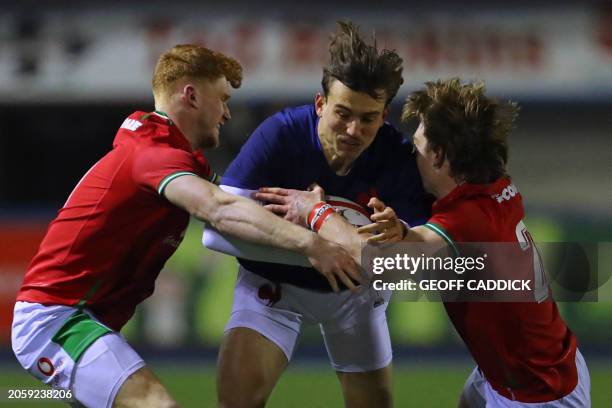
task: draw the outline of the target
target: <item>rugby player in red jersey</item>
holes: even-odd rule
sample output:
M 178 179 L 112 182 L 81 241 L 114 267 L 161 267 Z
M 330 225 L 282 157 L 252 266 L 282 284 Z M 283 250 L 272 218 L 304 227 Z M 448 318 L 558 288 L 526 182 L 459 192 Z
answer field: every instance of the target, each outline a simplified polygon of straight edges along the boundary
M 372 198 L 369 204 L 376 211 L 371 219 L 377 223 L 359 228 L 360 233 L 375 233 L 367 242 L 417 241 L 449 245 L 465 242 L 527 242 L 522 197 L 506 173 L 508 151 L 506 138 L 517 115 L 517 106 L 512 103 L 502 103 L 485 95 L 483 83 L 463 84 L 457 79 L 426 83 L 426 88 L 410 94 L 401 116 L 404 121 L 415 118 L 421 122 L 413 137 L 413 143 L 419 169 L 425 188 L 437 198 L 432 208 L 432 216 L 425 225 L 407 229 L 391 207 L 387 207 L 378 199 Z M 459 407 L 590 407 L 590 380 L 586 363 L 577 348 L 576 338 L 561 318 L 556 305 L 546 289 L 545 297 L 531 302 L 446 302 L 445 307 L 450 318 L 478 365 L 466 381 L 459 403 Z M 323 196 L 320 187 L 309 193 L 272 188 L 263 190 L 257 197 L 273 203 L 267 207 L 304 226 L 310 210 Z M 332 213 L 318 222 L 319 234 L 333 238 L 343 237 L 343 245 L 355 252 L 361 247 L 355 233 L 338 215 Z
M 56 388 L 71 390 L 74 399 L 86 407 L 169 407 L 178 405 L 118 332 L 133 314 L 136 306 L 153 293 L 155 280 L 166 261 L 180 244 L 191 215 L 212 225 L 219 230 L 249 241 L 291 250 L 306 255 L 336 291 L 338 279 L 351 288 L 355 287 L 349 276 L 359 282 L 359 272 L 351 257 L 337 245 L 320 238 L 315 234 L 269 213 L 251 200 L 223 192 L 214 183 L 215 176 L 199 150 L 218 146 L 220 128 L 230 117 L 228 104 L 231 88 L 239 88 L 243 70 L 237 61 L 222 54 L 196 45 L 178 45 L 162 55 L 156 66 L 152 82 L 156 112 L 134 112 L 124 121 L 115 138 L 112 149 L 85 174 L 50 225 L 38 251 L 28 268 L 15 307 L 12 331 L 12 346 L 19 362 L 35 377 Z

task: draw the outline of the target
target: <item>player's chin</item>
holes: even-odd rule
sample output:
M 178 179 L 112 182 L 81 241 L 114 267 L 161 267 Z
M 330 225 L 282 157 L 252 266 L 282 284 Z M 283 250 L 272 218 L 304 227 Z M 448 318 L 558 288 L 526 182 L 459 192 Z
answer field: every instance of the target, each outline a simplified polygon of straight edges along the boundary
M 212 149 L 217 148 L 220 144 L 219 130 L 215 128 L 214 130 L 210 132 L 207 136 L 202 139 L 201 148 L 206 149 Z
M 361 147 L 355 146 L 353 145 L 349 147 L 347 146 L 341 146 L 338 150 L 338 152 L 340 156 L 345 158 L 346 159 L 355 160 L 362 152 L 363 151 Z

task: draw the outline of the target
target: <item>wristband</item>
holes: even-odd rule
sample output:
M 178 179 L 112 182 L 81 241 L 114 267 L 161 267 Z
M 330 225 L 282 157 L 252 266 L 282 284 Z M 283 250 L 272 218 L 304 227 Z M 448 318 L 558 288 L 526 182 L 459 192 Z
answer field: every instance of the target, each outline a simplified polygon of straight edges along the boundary
M 310 229 L 317 232 L 327 217 L 332 214 L 334 210 L 332 206 L 324 202 L 321 202 L 316 204 L 310 212 L 307 219 Z
M 311 228 L 313 231 L 318 232 L 321 227 L 326 220 L 334 213 L 335 213 L 335 210 L 331 206 L 325 210 L 322 214 L 314 219 L 313 220 L 313 224 Z
M 327 203 L 323 201 L 314 205 L 309 214 L 307 218 L 307 223 L 309 227 L 312 223 L 312 221 L 316 214 L 318 213 L 319 209 L 327 204 Z

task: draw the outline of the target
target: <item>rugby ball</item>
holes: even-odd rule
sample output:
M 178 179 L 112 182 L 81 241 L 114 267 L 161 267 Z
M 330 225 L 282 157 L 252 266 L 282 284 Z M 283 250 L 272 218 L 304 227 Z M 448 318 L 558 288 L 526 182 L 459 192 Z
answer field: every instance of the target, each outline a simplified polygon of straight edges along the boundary
M 353 226 L 358 227 L 372 223 L 372 222 L 369 218 L 370 215 L 366 209 L 360 205 L 348 199 L 337 196 L 329 195 L 326 198 L 326 202 L 334 207 L 337 212 L 349 221 Z

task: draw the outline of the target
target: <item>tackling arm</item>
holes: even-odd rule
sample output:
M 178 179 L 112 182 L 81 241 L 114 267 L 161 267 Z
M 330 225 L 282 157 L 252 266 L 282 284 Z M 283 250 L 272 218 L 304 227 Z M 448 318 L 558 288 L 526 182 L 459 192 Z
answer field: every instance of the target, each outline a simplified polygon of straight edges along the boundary
M 313 267 L 306 257 L 298 253 L 274 247 L 257 244 L 226 234 L 221 233 L 208 223 L 203 233 L 202 242 L 204 246 L 210 249 L 240 258 L 256 261 L 267 262 L 308 267 Z M 222 190 L 232 194 L 250 198 L 254 190 L 242 189 L 225 185 L 220 185 Z
M 304 229 L 283 220 L 271 214 L 249 199 L 225 192 L 213 184 L 196 176 L 186 175 L 170 181 L 164 191 L 164 195 L 170 202 L 187 211 L 197 219 L 207 222 L 222 233 L 240 237 L 248 241 L 277 247 L 302 253 L 305 253 L 316 235 Z
M 338 292 L 337 277 L 352 290 L 356 289 L 349 276 L 357 281 L 361 280 L 358 268 L 345 251 L 331 242 L 318 238 L 316 234 L 271 214 L 252 200 L 225 192 L 215 185 L 194 175 L 183 175 L 172 180 L 166 185 L 162 193 L 173 204 L 187 211 L 193 216 L 212 225 L 217 231 L 251 242 L 297 252 L 304 254 L 310 263 L 325 276 L 334 290 Z

